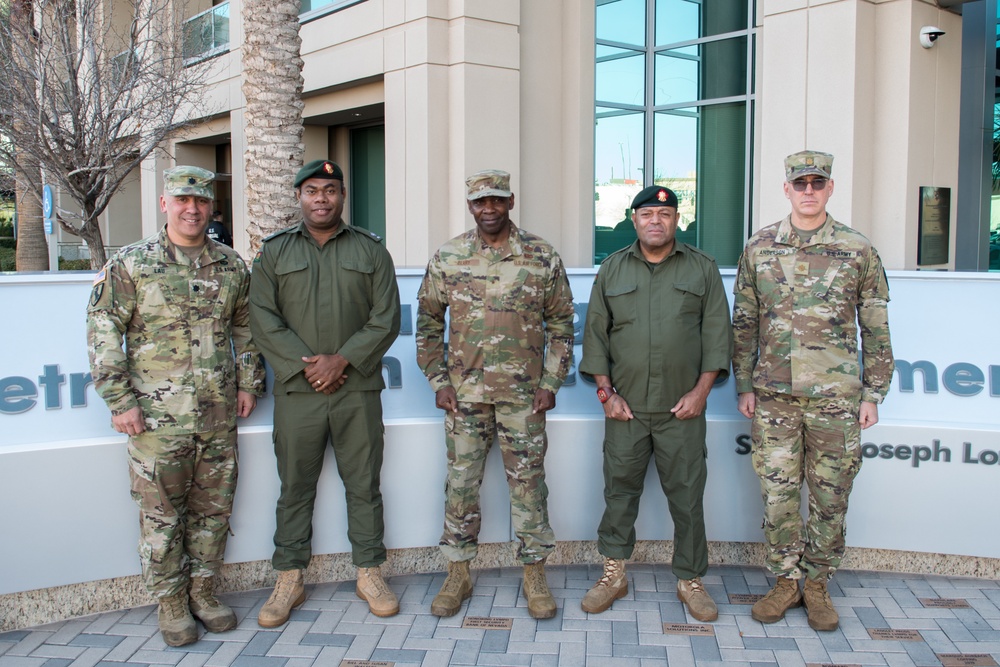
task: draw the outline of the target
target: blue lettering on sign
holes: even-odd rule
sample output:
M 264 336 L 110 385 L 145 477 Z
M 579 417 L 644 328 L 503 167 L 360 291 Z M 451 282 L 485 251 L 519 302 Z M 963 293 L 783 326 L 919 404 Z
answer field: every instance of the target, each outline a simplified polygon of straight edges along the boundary
M 0 414 L 20 414 L 30 410 L 41 402 L 47 410 L 64 408 L 63 389 L 68 383 L 70 408 L 87 407 L 87 388 L 93 384 L 90 372 L 62 373 L 58 364 L 45 364 L 36 382 L 27 376 L 15 375 L 0 378 Z M 916 374 L 920 374 L 920 390 L 926 394 L 938 394 L 939 384 L 956 397 L 971 397 L 981 394 L 987 387 L 989 397 L 1000 397 L 1000 365 L 989 365 L 986 370 L 969 362 L 958 362 L 950 364 L 939 374 L 936 364 L 926 360 L 910 361 L 895 359 L 896 389 L 902 393 L 913 393 L 916 389 Z M 398 358 L 387 356 L 381 360 L 389 389 L 403 388 L 403 364 Z M 574 325 L 574 346 L 582 346 L 587 303 L 577 303 Z M 593 378 L 579 373 L 577 367 L 579 351 L 574 350 L 574 359 L 563 387 L 573 387 L 581 380 L 593 386 Z M 926 449 L 908 451 L 903 448 L 892 452 L 891 458 L 914 461 L 914 466 L 925 460 Z M 405 335 L 412 335 L 412 311 L 407 304 L 403 318 Z M 937 461 L 939 454 L 932 450 L 930 460 Z M 873 455 L 881 458 L 884 452 L 880 449 Z M 716 381 L 715 385 L 724 385 L 728 379 Z
M 27 377 L 15 376 L 0 378 L 0 414 L 19 414 L 31 409 L 36 405 L 40 386 L 42 391 L 44 405 L 46 409 L 59 409 L 63 407 L 61 387 L 66 383 L 66 376 L 61 373 L 58 364 L 51 364 L 43 366 L 43 373 L 39 375 L 37 385 Z M 92 382 L 91 373 L 73 373 L 69 374 L 70 404 L 73 408 L 86 407 L 86 389 Z

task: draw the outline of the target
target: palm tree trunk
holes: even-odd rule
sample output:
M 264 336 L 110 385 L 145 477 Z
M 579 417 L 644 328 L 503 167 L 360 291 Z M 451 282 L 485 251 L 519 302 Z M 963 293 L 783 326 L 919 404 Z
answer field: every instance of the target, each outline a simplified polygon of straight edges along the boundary
M 243 4 L 243 22 L 245 37 L 243 60 L 244 78 L 242 88 L 246 100 L 245 127 L 247 148 L 245 153 L 247 206 L 251 252 L 255 253 L 263 237 L 292 224 L 300 209 L 295 199 L 292 185 L 296 171 L 302 166 L 303 144 L 302 94 L 303 84 L 298 15 L 300 4 L 297 0 L 246 0 Z

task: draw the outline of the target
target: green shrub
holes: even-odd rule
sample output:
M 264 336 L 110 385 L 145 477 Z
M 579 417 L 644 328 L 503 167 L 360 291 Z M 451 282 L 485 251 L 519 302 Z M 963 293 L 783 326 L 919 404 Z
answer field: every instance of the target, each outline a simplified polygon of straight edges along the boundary
M 15 250 L 12 248 L 0 247 L 0 271 L 16 271 L 16 265 Z
M 4 248 L 15 249 L 16 247 L 16 240 L 13 238 L 7 238 L 0 236 L 0 248 Z
M 64 271 L 83 270 L 91 270 L 90 260 L 86 259 L 80 259 L 70 260 L 60 257 L 58 263 L 59 269 Z

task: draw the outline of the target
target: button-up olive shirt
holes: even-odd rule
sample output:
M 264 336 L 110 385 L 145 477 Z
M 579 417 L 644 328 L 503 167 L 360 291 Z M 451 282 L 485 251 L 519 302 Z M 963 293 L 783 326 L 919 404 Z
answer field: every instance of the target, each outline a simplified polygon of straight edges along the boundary
M 351 363 L 346 370 L 347 380 L 341 390 L 382 390 L 385 385 L 380 370 L 382 357 L 397 337 L 400 327 L 400 304 L 394 266 L 391 257 L 377 236 L 342 223 L 336 233 L 321 248 L 302 223 L 266 238 L 252 264 L 250 292 L 250 324 L 255 340 L 275 371 L 275 394 L 315 391 L 302 372 L 306 365 L 301 358 L 321 354 L 340 354 Z
M 634 412 L 668 412 L 682 396 L 694 388 L 701 374 L 718 370 L 720 379 L 728 378 L 732 341 L 729 308 L 720 274 L 713 258 L 697 249 L 680 242 L 662 262 L 653 264 L 644 259 L 638 241 L 631 246 L 610 255 L 601 266 L 592 289 L 585 325 L 583 359 L 579 367 L 582 373 L 610 376 L 614 387 Z

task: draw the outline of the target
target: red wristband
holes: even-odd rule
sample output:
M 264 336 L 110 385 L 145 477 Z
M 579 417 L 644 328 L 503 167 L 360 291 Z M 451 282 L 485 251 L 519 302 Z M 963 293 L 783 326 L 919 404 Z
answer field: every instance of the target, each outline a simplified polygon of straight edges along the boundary
M 613 388 L 609 386 L 610 387 L 599 387 L 597 390 L 597 395 L 599 399 L 602 404 L 607 402 L 611 397 L 615 393 Z

